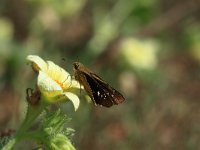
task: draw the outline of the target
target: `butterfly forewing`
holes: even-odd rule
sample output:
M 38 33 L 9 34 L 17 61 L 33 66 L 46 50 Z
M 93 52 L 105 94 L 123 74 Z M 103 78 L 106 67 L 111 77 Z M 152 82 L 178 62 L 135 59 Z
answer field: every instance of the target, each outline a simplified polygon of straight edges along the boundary
M 86 74 L 85 75 L 86 79 L 88 83 L 92 89 L 91 88 L 92 94 L 92 99 L 96 104 L 101 105 L 108 107 L 109 107 L 113 105 L 113 101 L 111 100 L 112 98 L 110 94 L 108 93 L 111 91 L 107 91 L 109 90 L 103 88 L 102 85 L 99 84 L 95 79 L 90 76 Z
M 103 95 L 106 95 L 107 99 L 109 98 L 113 103 L 114 104 L 118 104 L 124 101 L 124 96 L 123 98 L 122 94 L 120 94 L 117 90 L 113 88 L 102 79 L 100 77 L 93 73 L 91 73 L 91 77 L 96 81 L 99 86 L 100 84 L 101 89 L 103 89 Z
M 88 94 L 94 102 L 96 104 L 101 105 L 107 107 L 109 107 L 113 105 L 116 105 L 124 101 L 125 100 L 123 96 L 118 91 L 113 88 L 97 75 L 93 73 L 86 68 L 85 70 L 82 68 L 78 68 L 76 65 L 75 68 L 75 76 L 78 81 L 83 85 L 86 90 Z M 79 80 L 82 79 L 81 81 Z

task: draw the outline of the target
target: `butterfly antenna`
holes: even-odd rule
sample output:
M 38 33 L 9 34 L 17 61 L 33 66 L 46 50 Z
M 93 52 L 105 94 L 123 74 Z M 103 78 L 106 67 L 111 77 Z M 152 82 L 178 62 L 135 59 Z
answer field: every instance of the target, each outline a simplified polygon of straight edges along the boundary
M 67 81 L 70 76 L 72 79 L 72 75 L 68 75 L 67 78 L 61 83 L 63 84 Z M 70 80 L 70 84 L 69 86 L 70 88 L 72 84 L 72 80 Z

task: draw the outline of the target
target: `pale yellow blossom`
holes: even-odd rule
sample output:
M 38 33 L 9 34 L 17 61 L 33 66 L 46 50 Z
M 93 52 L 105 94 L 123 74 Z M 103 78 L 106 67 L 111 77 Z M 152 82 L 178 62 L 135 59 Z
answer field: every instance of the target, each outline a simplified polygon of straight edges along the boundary
M 80 85 L 76 80 L 72 79 L 71 75 L 62 68 L 55 64 L 51 61 L 45 61 L 41 58 L 39 56 L 33 55 L 29 55 L 28 57 L 27 55 L 27 60 L 32 63 L 32 66 L 34 70 L 38 72 L 37 85 L 45 100 L 47 100 L 47 102 L 53 103 L 66 100 L 67 99 L 69 99 L 73 104 L 76 111 L 79 106 L 79 104 L 80 102 L 78 97 L 75 93 L 74 95 L 74 90 L 76 90 L 80 88 Z
M 155 41 L 151 40 L 141 40 L 137 39 L 130 37 L 132 38 L 127 38 L 122 41 L 120 48 L 122 54 L 127 62 L 132 66 L 137 68 L 146 69 L 152 69 L 156 67 L 157 63 L 157 57 L 158 45 Z

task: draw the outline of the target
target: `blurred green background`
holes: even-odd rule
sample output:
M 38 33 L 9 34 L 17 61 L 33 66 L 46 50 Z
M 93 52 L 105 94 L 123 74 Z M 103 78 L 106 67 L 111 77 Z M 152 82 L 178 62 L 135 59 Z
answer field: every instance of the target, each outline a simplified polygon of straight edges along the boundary
M 35 86 L 36 80 L 32 70 L 26 63 L 25 57 L 30 54 L 37 54 L 45 60 L 51 60 L 73 74 L 72 65 L 74 61 L 80 61 L 101 76 L 124 95 L 126 101 L 120 105 L 109 108 L 95 107 L 92 103 L 88 103 L 83 99 L 84 95 L 80 93 L 81 102 L 79 110 L 75 113 L 70 102 L 62 105 L 63 110 L 72 118 L 69 126 L 76 130 L 73 143 L 77 149 L 86 150 L 92 149 L 99 150 L 161 150 L 195 150 L 200 149 L 200 30 L 200 0 L 100 0 L 0 0 L 0 129 L 3 133 L 7 128 L 17 129 L 23 119 L 26 109 L 25 88 Z M 25 149 L 26 145 L 35 144 L 28 141 L 20 146 Z

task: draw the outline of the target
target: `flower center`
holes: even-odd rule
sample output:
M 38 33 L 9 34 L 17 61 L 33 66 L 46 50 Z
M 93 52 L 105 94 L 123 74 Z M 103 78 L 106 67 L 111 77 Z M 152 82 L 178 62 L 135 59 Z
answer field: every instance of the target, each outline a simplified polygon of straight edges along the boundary
M 59 85 L 60 85 L 61 88 L 64 89 L 63 83 L 62 83 L 57 80 L 54 81 Z

